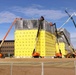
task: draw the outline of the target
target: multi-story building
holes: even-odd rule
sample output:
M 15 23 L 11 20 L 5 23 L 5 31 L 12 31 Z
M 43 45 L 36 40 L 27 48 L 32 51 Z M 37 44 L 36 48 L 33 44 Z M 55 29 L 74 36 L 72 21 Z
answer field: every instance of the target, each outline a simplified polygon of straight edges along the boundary
M 5 40 L 0 49 L 0 51 L 3 55 L 8 56 L 13 56 L 14 54 L 14 40 Z M 1 39 L 0 42 L 1 44 Z

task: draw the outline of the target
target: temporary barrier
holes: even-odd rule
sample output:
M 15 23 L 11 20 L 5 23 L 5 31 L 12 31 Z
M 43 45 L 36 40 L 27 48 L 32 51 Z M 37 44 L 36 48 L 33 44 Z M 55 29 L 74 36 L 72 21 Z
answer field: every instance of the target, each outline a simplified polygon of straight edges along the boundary
M 29 74 L 34 75 L 76 75 L 76 66 L 75 68 L 76 64 L 74 67 L 74 62 L 72 61 L 67 61 L 65 62 L 61 61 L 63 62 L 39 62 L 41 63 L 33 62 L 13 62 L 15 63 L 11 62 L 0 62 L 0 75 L 31 75 Z

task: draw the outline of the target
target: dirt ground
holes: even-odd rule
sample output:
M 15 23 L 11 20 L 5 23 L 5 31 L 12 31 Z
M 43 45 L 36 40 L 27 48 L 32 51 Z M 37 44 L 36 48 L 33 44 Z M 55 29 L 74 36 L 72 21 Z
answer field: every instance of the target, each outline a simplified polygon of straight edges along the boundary
M 0 75 L 75 75 L 75 63 L 74 63 L 76 59 L 76 58 L 70 58 L 72 59 L 68 58 L 62 58 L 58 59 L 44 58 L 20 58 L 22 59 L 18 58 L 2 58 L 4 59 L 0 59 Z

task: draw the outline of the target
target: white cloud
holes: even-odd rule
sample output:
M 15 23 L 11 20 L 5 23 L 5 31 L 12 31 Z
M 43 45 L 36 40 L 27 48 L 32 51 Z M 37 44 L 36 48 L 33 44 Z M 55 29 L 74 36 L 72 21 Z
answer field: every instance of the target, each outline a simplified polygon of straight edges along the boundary
M 56 10 L 46 9 L 42 9 L 34 7 L 30 6 L 32 7 L 24 7 L 26 8 L 18 7 L 14 7 L 14 11 L 22 13 L 26 16 L 29 17 L 36 17 L 43 16 L 47 19 L 57 20 L 62 18 L 66 16 L 67 16 L 67 14 L 62 12 L 61 10 Z
M 35 4 L 31 4 L 33 5 L 30 7 L 37 8 L 43 8 L 43 6 Z
M 18 17 L 19 16 L 17 16 L 14 14 L 8 11 L 4 11 L 6 12 L 1 12 L 0 15 L 0 23 L 11 23 L 14 19 Z

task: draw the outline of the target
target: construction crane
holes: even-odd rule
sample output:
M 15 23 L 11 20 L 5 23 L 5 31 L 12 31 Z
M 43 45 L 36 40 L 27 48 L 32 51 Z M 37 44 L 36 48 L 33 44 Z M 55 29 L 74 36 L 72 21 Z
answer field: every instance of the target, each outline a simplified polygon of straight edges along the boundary
M 67 21 L 63 23 L 59 29 L 60 30 L 68 21 L 69 23 L 70 18 L 71 19 L 76 29 L 76 24 L 73 18 L 73 16 L 76 16 L 76 15 L 75 11 L 73 14 L 70 15 L 66 10 L 64 11 L 68 14 L 69 18 L 66 20 Z
M 23 18 L 16 18 L 13 22 L 12 24 L 6 33 L 2 40 L 0 44 L 0 57 L 2 57 L 1 48 L 4 42 L 10 31 L 15 24 L 17 20 L 21 20 Z
M 74 14 L 76 17 L 76 14 L 74 12 L 73 15 L 70 15 L 67 11 L 66 9 L 65 11 L 68 15 L 72 21 L 76 29 L 76 24 L 73 18 Z

